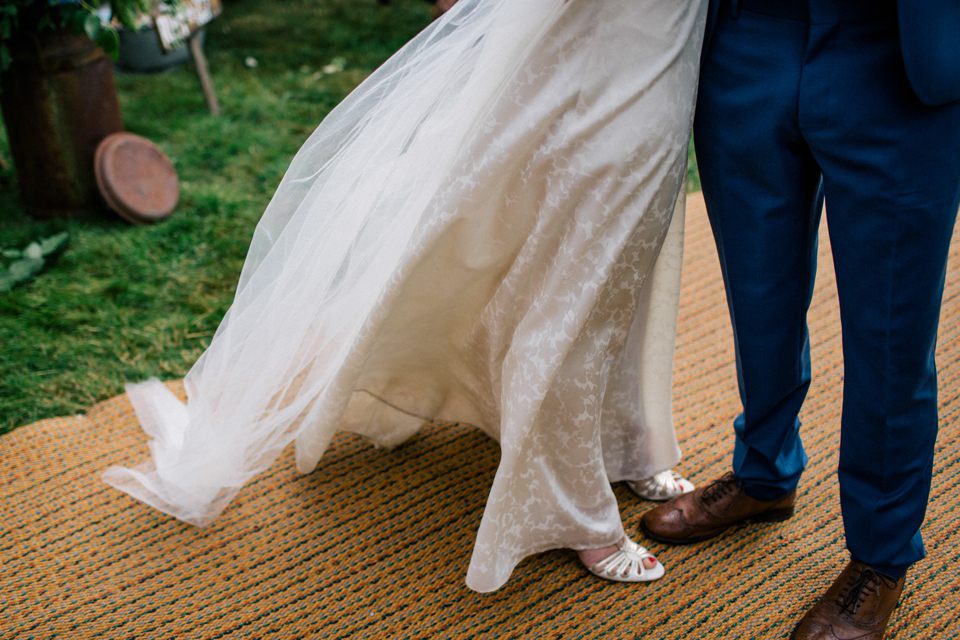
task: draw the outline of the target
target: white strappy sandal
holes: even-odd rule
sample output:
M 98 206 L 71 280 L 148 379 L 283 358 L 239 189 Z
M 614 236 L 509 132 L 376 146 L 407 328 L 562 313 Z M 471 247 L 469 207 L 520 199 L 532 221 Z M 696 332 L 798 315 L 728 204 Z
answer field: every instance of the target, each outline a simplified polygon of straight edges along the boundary
M 656 501 L 664 501 L 694 490 L 694 485 L 671 469 L 667 469 L 647 478 L 635 481 L 627 481 L 628 487 L 635 493 L 644 499 Z
M 587 567 L 590 572 L 604 579 L 620 582 L 643 582 L 655 580 L 661 578 L 665 572 L 663 565 L 646 549 L 624 536 L 617 545 L 618 550 L 592 566 Z M 645 558 L 652 558 L 657 563 L 651 568 L 645 568 L 642 562 Z

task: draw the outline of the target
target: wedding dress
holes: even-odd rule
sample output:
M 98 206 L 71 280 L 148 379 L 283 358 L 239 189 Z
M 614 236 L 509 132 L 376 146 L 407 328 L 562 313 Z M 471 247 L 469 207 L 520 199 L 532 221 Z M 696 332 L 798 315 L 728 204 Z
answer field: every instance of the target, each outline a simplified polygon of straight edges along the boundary
M 353 431 L 384 447 L 399 445 L 430 419 L 469 422 L 501 442 L 502 455 L 479 530 L 467 577 L 468 587 L 484 592 L 501 587 L 522 557 L 551 548 L 601 548 L 619 541 L 624 534 L 611 481 L 644 479 L 680 460 L 671 415 L 671 382 L 682 244 L 683 190 L 705 8 L 700 0 L 462 0 L 376 71 L 325 119 L 297 154 L 255 232 L 232 305 L 208 348 L 184 379 L 189 402 L 183 404 L 156 379 L 127 387 L 153 457 L 136 469 L 111 468 L 103 476 L 108 483 L 177 518 L 203 527 L 215 518 L 245 483 L 268 466 L 295 439 L 298 470 L 311 472 L 337 430 Z

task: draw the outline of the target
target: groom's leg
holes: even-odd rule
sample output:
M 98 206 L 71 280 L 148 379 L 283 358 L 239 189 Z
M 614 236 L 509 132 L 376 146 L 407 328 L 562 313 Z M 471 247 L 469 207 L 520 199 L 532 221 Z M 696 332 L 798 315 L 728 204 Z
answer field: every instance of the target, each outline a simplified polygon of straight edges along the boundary
M 807 23 L 742 11 L 736 19 L 723 7 L 702 69 L 694 135 L 703 192 L 716 241 L 734 330 L 738 376 L 743 412 L 735 421 L 734 471 L 748 496 L 769 501 L 795 488 L 807 460 L 800 441 L 798 413 L 811 380 L 806 316 L 814 281 L 820 206 L 818 191 L 820 173 L 800 132 L 797 121 L 798 89 L 808 30 Z
M 895 17 L 844 23 L 842 30 L 819 24 L 811 33 L 811 49 L 824 53 L 809 57 L 801 90 L 801 125 L 823 170 L 828 222 L 836 272 L 843 330 L 844 388 L 839 475 L 842 510 L 848 547 L 854 560 L 897 578 L 924 555 L 919 533 L 929 494 L 937 426 L 937 385 L 934 353 L 947 256 L 960 194 L 960 103 L 928 108 L 915 97 L 903 68 Z

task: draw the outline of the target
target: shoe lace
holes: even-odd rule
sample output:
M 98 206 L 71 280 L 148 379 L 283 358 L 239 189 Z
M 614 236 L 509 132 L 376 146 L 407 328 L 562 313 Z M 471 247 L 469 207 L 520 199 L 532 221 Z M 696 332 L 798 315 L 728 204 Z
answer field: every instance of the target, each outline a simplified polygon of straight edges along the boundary
M 871 592 L 876 592 L 881 582 L 891 589 L 896 588 L 896 581 L 889 577 L 866 566 L 855 578 L 848 579 L 848 584 L 845 589 L 840 595 L 841 610 L 854 615 L 858 608 L 864 603 Z
M 705 488 L 702 494 L 703 503 L 710 504 L 718 500 L 732 491 L 738 486 L 738 481 L 732 472 L 728 472 L 712 483 Z

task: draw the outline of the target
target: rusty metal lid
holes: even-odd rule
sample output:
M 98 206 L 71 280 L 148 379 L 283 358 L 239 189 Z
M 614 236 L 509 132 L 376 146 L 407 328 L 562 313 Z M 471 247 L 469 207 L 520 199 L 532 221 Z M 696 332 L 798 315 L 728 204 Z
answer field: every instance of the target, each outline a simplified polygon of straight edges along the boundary
M 97 147 L 94 162 L 96 180 L 101 194 L 109 207 L 133 224 L 150 224 L 169 217 L 179 200 L 179 184 L 176 172 L 167 156 L 151 141 L 131 133 L 119 132 L 107 136 Z

